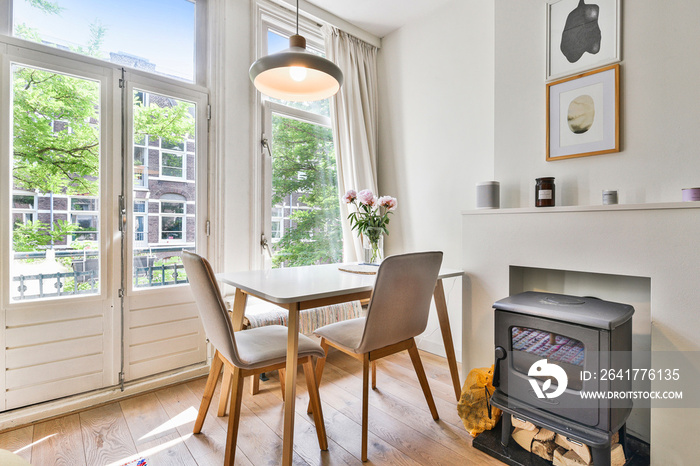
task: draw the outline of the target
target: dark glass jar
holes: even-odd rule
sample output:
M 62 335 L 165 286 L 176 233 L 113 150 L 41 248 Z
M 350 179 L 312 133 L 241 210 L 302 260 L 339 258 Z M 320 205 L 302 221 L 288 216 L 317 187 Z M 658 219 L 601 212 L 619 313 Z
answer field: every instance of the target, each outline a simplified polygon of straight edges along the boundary
M 536 207 L 548 207 L 555 206 L 555 190 L 554 177 L 536 178 L 536 188 L 535 192 L 536 198 Z

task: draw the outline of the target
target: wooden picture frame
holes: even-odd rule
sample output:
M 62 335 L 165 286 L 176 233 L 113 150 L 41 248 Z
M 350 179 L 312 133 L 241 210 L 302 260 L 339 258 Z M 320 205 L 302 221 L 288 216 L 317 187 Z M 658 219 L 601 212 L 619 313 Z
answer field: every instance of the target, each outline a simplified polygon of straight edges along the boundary
M 551 0 L 546 3 L 547 21 L 547 44 L 545 80 L 549 81 L 621 61 L 621 0 Z
M 547 161 L 620 152 L 619 129 L 620 124 L 619 113 L 619 85 L 620 65 L 616 64 L 546 84 L 546 126 L 547 136 L 546 157 Z

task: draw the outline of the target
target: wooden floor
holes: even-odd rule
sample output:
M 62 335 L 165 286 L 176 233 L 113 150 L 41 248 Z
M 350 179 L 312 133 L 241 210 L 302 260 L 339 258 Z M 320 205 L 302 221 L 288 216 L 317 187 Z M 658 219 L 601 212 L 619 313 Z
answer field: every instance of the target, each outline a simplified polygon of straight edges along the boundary
M 16 452 L 36 466 L 51 465 L 121 465 L 144 457 L 149 465 L 222 465 L 227 417 L 217 418 L 213 403 L 201 434 L 191 434 L 205 382 L 203 378 L 194 381 L 64 417 L 0 434 L 0 447 Z M 472 448 L 471 441 L 458 416 L 446 360 L 421 351 L 421 355 L 440 416 L 437 422 L 432 419 L 407 353 L 403 352 L 378 361 L 377 390 L 370 390 L 368 464 L 403 465 L 500 465 L 501 463 Z M 361 363 L 339 352 L 331 352 L 326 365 L 320 391 L 330 450 L 322 452 L 319 448 L 312 417 L 306 413 L 308 398 L 303 376 L 298 377 L 295 430 L 295 465 L 360 464 L 361 434 Z M 276 374 L 270 374 L 270 381 L 261 383 L 261 393 L 251 396 L 247 387 L 244 395 L 236 458 L 236 463 L 242 465 L 275 465 L 280 463 L 282 442 L 283 406 Z

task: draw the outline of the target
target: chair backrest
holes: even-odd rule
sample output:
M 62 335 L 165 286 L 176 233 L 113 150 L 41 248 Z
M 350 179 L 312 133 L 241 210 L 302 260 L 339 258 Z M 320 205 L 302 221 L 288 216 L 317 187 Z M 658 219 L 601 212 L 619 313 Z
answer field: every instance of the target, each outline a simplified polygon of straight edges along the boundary
M 185 251 L 182 251 L 182 258 L 188 278 L 207 337 L 219 353 L 235 365 L 240 367 L 241 363 L 236 346 L 233 327 L 220 292 L 214 273 L 208 261 L 199 255 Z
M 405 254 L 387 257 L 381 264 L 378 270 L 374 289 L 369 305 L 364 332 L 357 351 L 363 353 L 387 346 L 417 336 L 426 329 L 431 300 L 435 288 L 442 260 L 443 253 L 438 251 Z

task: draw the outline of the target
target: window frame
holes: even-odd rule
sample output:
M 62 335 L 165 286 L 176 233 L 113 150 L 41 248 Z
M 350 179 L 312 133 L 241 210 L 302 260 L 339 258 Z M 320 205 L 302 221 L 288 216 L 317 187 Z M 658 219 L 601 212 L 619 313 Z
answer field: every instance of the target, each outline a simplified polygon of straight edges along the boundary
M 268 150 L 263 144 L 254 144 L 255 152 L 253 160 L 253 206 L 250 245 L 252 269 L 261 269 L 269 267 L 270 261 L 267 250 L 261 243 L 263 237 L 274 243 L 279 241 L 266 237 L 271 234 L 271 216 L 266 214 L 271 195 L 265 188 L 270 185 L 271 175 L 270 171 Z M 296 12 L 266 0 L 256 0 L 255 5 L 255 12 L 252 25 L 255 32 L 255 60 L 267 55 L 267 35 L 269 30 L 284 37 L 288 37 L 296 32 Z M 323 119 L 323 124 L 332 127 L 331 118 L 286 106 L 265 98 L 253 88 L 255 99 L 253 110 L 254 135 L 262 135 L 257 140 L 270 139 L 271 134 L 265 129 L 269 126 L 265 120 L 266 105 L 273 105 L 315 116 Z M 303 35 L 307 43 L 307 48 L 315 49 L 325 53 L 325 45 L 320 28 L 322 24 L 305 16 L 304 12 L 300 10 L 299 23 L 299 34 Z M 314 119 L 309 121 L 302 117 L 302 121 L 319 122 Z M 333 113 L 331 100 L 331 117 Z M 284 227 L 282 220 L 282 232 Z
M 174 181 L 187 182 L 187 152 L 170 149 L 159 148 L 159 179 Z M 169 154 L 181 157 L 182 163 L 182 167 L 173 167 L 168 165 L 167 168 L 174 168 L 182 170 L 182 176 L 167 175 L 163 173 L 163 168 L 166 167 L 164 160 L 164 154 Z M 185 142 L 185 148 L 187 143 Z
M 209 0 L 189 0 L 195 2 L 194 29 L 195 33 L 194 42 L 194 58 L 193 81 L 187 81 L 159 74 L 155 74 L 144 70 L 126 67 L 116 63 L 65 50 L 16 37 L 12 35 L 13 29 L 13 0 L 0 0 L 0 43 L 17 46 L 24 49 L 33 50 L 57 57 L 105 68 L 111 68 L 117 70 L 124 68 L 133 75 L 142 76 L 163 82 L 208 93 L 208 45 L 209 41 L 207 28 L 208 18 Z

